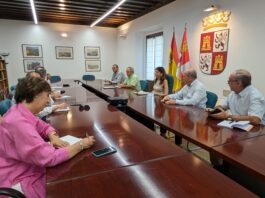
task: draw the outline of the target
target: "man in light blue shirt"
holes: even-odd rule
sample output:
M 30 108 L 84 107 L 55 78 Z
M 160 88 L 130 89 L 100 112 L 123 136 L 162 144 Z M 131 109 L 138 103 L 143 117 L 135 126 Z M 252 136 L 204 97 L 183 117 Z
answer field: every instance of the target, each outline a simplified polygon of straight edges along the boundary
M 228 83 L 232 92 L 228 96 L 222 106 L 218 107 L 221 111 L 220 113 L 209 115 L 212 117 L 219 119 L 227 119 L 229 118 L 235 121 L 245 120 L 249 121 L 253 124 L 260 124 L 265 125 L 265 101 L 264 97 L 256 88 L 251 85 L 251 75 L 248 71 L 241 69 L 235 71 L 231 74 L 229 78 Z M 226 112 L 229 108 L 231 115 Z
M 106 81 L 112 84 L 119 84 L 124 82 L 125 78 L 125 77 L 124 73 L 120 72 L 119 71 L 119 66 L 116 64 L 115 63 L 112 67 L 113 74 L 111 79 L 110 81 Z
M 162 102 L 164 102 L 167 104 L 189 105 L 197 106 L 202 108 L 206 108 L 207 97 L 206 94 L 206 90 L 203 84 L 198 80 L 197 79 L 197 74 L 195 70 L 190 70 L 185 72 L 184 73 L 183 80 L 185 84 L 185 85 L 181 90 L 174 94 L 171 94 L 167 96 L 162 99 Z

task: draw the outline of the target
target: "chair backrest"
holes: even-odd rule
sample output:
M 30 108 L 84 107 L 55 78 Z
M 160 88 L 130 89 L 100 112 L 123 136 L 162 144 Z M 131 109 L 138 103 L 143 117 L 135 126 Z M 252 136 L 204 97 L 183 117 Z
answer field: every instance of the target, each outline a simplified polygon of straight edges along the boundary
M 95 80 L 95 76 L 93 75 L 85 74 L 87 75 L 83 75 L 82 80 L 87 81 L 91 81 Z
M 0 195 L 3 195 L 14 198 L 26 198 L 22 193 L 17 190 L 10 188 L 5 187 L 1 187 L 0 190 Z
M 168 88 L 169 94 L 172 94 L 173 90 L 174 80 L 173 76 L 170 74 L 166 74 L 166 78 L 168 82 Z
M 11 106 L 11 104 L 12 104 L 10 99 L 6 99 L 2 101 L 0 101 L 0 113 L 2 117 L 7 111 L 8 111 Z
M 60 82 L 61 81 L 61 77 L 59 76 L 51 76 L 50 81 L 52 83 Z
M 206 107 L 209 108 L 214 108 L 218 99 L 218 97 L 215 93 L 208 91 L 206 91 L 207 97 Z
M 148 83 L 148 81 L 146 80 L 140 80 L 140 84 L 142 92 L 143 91 L 147 91 Z

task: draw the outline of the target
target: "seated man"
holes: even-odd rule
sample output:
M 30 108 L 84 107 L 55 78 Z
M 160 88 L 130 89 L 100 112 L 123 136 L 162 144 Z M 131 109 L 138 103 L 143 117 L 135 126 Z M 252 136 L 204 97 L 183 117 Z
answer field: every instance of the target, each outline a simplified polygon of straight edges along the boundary
M 134 68 L 130 67 L 127 67 L 126 71 L 127 77 L 123 83 L 119 85 L 119 87 L 124 88 L 129 88 L 133 89 L 137 91 L 140 91 L 141 90 L 140 83 L 137 76 L 134 73 Z
M 162 102 L 164 102 L 168 104 L 191 105 L 196 106 L 203 108 L 206 108 L 207 97 L 206 94 L 206 90 L 204 86 L 201 82 L 197 80 L 197 74 L 195 70 L 190 70 L 183 73 L 183 81 L 185 85 L 182 89 L 177 92 L 177 93 L 166 96 L 162 99 Z M 175 143 L 179 145 L 181 144 L 182 140 L 178 135 L 175 135 Z
M 265 100 L 263 96 L 256 88 L 251 85 L 251 75 L 248 71 L 241 69 L 235 71 L 231 74 L 229 78 L 228 83 L 232 92 L 228 96 L 225 101 L 223 105 L 218 107 L 222 112 L 215 114 L 208 115 L 217 119 L 231 119 L 235 121 L 246 120 L 256 125 L 259 124 L 265 125 Z M 229 108 L 231 115 L 226 112 Z
M 123 83 L 125 79 L 125 75 L 121 72 L 119 72 L 119 66 L 116 64 L 115 63 L 112 67 L 113 74 L 111 80 L 112 81 L 106 81 L 109 82 L 111 84 L 118 84 Z

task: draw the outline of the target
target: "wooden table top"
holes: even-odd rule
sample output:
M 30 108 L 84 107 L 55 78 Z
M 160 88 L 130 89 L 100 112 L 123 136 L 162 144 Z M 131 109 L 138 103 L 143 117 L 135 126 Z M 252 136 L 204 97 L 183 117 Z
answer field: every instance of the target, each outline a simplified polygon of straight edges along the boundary
M 69 161 L 59 166 L 47 169 L 47 182 L 76 178 L 85 175 L 93 174 L 104 171 L 135 164 L 145 161 L 151 160 L 167 156 L 176 156 L 185 154 L 186 152 L 158 135 L 152 131 L 104 101 L 99 101 L 97 102 L 89 102 L 90 110 L 88 111 L 79 111 L 79 107 L 72 106 L 70 111 L 67 113 L 57 113 L 49 117 L 48 121 L 56 130 L 60 136 L 71 135 L 78 137 L 85 137 L 86 133 L 95 136 L 96 144 L 91 148 Z M 96 158 L 91 155 L 91 152 L 108 146 L 114 146 L 118 152 L 114 154 L 100 158 Z
M 182 156 L 166 158 L 136 165 L 108 171 L 97 174 L 82 177 L 76 180 L 72 180 L 64 182 L 52 183 L 47 185 L 47 193 L 48 197 L 131 197 L 212 197 L 251 197 L 256 197 L 256 196 L 231 180 L 208 166 L 201 160 L 189 154 Z
M 207 150 L 211 147 L 239 141 L 260 136 L 265 134 L 265 126 L 256 126 L 249 132 L 243 132 L 238 129 L 231 129 L 217 126 L 217 123 L 221 121 L 209 118 L 208 115 L 203 109 L 191 106 L 167 105 L 161 102 L 161 98 L 150 93 L 150 94 L 142 96 L 137 96 L 133 90 L 116 88 L 112 89 L 104 89 L 104 81 L 100 80 L 86 82 L 88 89 L 103 97 L 104 99 L 110 96 L 124 96 L 128 97 L 128 110 L 129 110 L 154 122 L 196 144 Z
M 246 140 L 220 146 L 212 148 L 212 152 L 217 154 L 228 161 L 237 166 L 259 177 L 263 180 L 265 180 L 265 156 L 264 152 L 265 148 L 265 136 L 261 136 L 259 137 L 253 138 Z

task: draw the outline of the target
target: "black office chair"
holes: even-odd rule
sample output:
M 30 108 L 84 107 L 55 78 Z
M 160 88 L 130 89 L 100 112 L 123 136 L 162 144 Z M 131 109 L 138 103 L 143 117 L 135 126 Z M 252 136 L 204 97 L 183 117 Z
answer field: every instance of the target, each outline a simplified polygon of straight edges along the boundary
M 148 81 L 146 80 L 140 80 L 140 84 L 142 92 L 143 91 L 147 91 L 148 85 Z
M 169 93 L 167 94 L 172 94 L 173 90 L 174 80 L 173 76 L 170 74 L 166 74 L 166 78 L 168 82 L 168 91 Z
M 23 194 L 17 190 L 10 188 L 6 188 L 2 187 L 1 189 L 0 187 L 0 195 L 3 195 L 14 198 L 26 198 L 24 194 Z
M 206 91 L 207 96 L 207 100 L 206 107 L 209 108 L 214 108 L 218 99 L 218 97 L 215 93 L 208 91 Z

